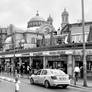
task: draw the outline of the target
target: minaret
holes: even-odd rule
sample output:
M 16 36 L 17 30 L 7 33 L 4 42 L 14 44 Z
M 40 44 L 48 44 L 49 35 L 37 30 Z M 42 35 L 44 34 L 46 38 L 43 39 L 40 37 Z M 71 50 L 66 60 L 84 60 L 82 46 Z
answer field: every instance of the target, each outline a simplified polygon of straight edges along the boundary
M 50 14 L 48 18 L 47 17 L 47 21 L 51 26 L 53 24 L 53 20 Z
M 67 11 L 66 10 L 65 8 L 62 14 L 62 22 L 61 26 L 62 28 L 67 24 L 69 23 L 68 18 L 69 15 Z

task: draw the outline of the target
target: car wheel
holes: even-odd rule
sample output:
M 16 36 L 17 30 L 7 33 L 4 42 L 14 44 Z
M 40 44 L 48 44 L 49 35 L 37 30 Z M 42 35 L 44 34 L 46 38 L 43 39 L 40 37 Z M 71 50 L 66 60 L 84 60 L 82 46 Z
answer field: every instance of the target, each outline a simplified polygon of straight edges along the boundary
M 49 80 L 48 82 L 47 79 L 44 83 L 45 88 L 49 88 L 50 86 Z
M 68 85 L 63 85 L 63 88 L 67 88 Z
M 34 81 L 31 77 L 30 82 L 30 84 L 34 84 Z

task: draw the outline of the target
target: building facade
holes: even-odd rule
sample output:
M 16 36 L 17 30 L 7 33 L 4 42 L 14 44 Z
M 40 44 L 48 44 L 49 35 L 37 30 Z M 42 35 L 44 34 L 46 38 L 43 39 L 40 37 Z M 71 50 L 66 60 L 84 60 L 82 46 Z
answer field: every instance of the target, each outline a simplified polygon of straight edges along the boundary
M 0 52 L 0 61 L 2 64 L 6 72 L 7 69 L 10 65 L 16 67 L 16 68 L 22 65 L 26 66 L 25 67 L 25 69 L 24 73 L 26 73 L 27 69 L 28 64 L 29 65 L 34 69 L 51 68 L 57 68 L 61 69 L 73 77 L 74 69 L 76 63 L 79 67 L 83 66 L 83 62 L 82 58 L 83 56 L 82 52 L 83 47 L 82 40 L 82 24 L 80 23 L 69 24 L 69 23 L 64 24 L 64 25 L 60 31 L 61 34 L 57 35 L 53 35 L 53 33 L 55 30 L 52 24 L 52 22 L 48 22 L 42 19 L 43 18 L 38 19 L 39 15 L 38 13 L 37 13 L 35 18 L 32 18 L 30 22 L 28 22 L 28 28 L 26 32 L 21 32 L 15 31 L 13 35 L 15 34 L 14 38 L 15 37 L 16 38 L 14 44 L 16 41 L 16 44 L 21 45 L 18 43 L 19 41 L 24 42 L 23 44 L 24 48 L 22 49 L 18 49 L 6 51 Z M 85 36 L 86 46 L 86 53 L 87 69 L 88 77 L 92 77 L 92 51 L 91 34 L 92 34 L 91 32 L 92 26 L 91 28 L 92 22 L 86 22 L 85 25 L 85 30 L 86 38 Z M 51 17 L 49 17 L 48 21 L 52 21 Z M 67 18 L 62 22 L 67 21 L 68 23 L 68 20 Z M 68 13 L 66 13 L 65 12 L 65 16 L 67 15 L 68 18 Z M 34 38 L 36 38 L 36 41 L 38 41 L 38 43 L 36 43 Z M 27 49 L 23 49 L 27 46 L 28 46 Z M 38 20 L 40 20 L 40 24 L 39 22 Z M 13 28 L 11 28 L 10 33 L 12 29 Z M 64 16 L 62 17 L 63 19 L 64 17 Z M 37 21 L 36 19 L 37 17 Z M 15 60 L 14 58 L 15 56 Z

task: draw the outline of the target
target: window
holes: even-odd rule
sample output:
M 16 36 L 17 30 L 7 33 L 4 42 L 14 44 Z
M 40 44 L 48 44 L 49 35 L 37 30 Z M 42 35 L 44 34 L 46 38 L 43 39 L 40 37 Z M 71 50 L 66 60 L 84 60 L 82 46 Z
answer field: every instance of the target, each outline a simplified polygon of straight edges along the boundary
M 36 75 L 40 75 L 41 71 L 40 69 L 36 74 Z
M 43 70 L 41 74 L 42 75 L 47 75 L 47 70 Z
M 31 43 L 34 44 L 35 44 L 35 38 L 33 38 L 35 37 L 31 38 Z

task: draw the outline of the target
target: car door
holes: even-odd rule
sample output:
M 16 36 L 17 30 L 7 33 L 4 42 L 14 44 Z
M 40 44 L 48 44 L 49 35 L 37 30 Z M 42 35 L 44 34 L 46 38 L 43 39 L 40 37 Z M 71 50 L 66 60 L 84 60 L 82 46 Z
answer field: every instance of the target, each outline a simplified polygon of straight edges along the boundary
M 48 70 L 42 70 L 40 75 L 39 76 L 39 83 L 43 84 L 45 79 L 46 79 L 47 71 Z
M 39 84 L 39 76 L 41 72 L 41 70 L 40 70 L 35 74 L 34 79 L 35 83 Z

